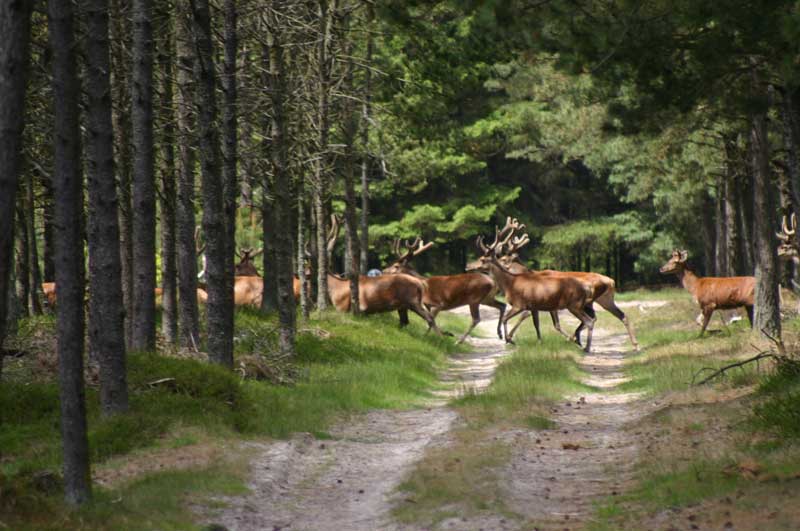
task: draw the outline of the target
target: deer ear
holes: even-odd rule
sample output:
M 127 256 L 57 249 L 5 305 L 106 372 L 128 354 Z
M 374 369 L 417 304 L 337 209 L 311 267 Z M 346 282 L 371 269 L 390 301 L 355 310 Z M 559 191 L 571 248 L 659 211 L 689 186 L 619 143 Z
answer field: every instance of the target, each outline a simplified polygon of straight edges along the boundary
M 680 260 L 681 262 L 685 262 L 688 258 L 688 253 L 686 250 L 682 250 L 679 254 L 680 254 Z

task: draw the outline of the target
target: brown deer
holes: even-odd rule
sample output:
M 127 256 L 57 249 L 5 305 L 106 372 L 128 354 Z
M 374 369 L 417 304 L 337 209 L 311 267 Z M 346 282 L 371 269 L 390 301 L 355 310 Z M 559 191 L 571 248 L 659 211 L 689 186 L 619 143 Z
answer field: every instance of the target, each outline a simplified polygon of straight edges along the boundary
M 669 261 L 660 268 L 661 274 L 673 274 L 677 276 L 682 286 L 689 291 L 701 308 L 703 320 L 700 336 L 704 334 L 714 310 L 721 310 L 736 309 L 742 306 L 746 308 L 751 327 L 753 323 L 753 317 L 755 286 L 756 282 L 754 276 L 730 277 L 699 277 L 689 269 L 686 263 L 688 256 L 688 251 L 675 249 Z
M 359 275 L 359 309 L 364 314 L 398 311 L 400 315 L 401 327 L 408 323 L 408 310 L 415 313 L 428 323 L 429 330 L 433 329 L 437 334 L 443 334 L 435 322 L 434 318 L 422 302 L 426 286 L 423 280 L 404 274 L 370 277 L 363 275 Z M 344 277 L 328 272 L 327 276 L 329 296 L 335 308 L 342 313 L 350 310 L 350 281 Z M 329 258 L 332 254 L 340 229 L 340 221 L 334 214 L 328 235 L 327 250 Z
M 590 272 L 564 272 L 553 270 L 540 270 L 539 273 L 559 277 L 573 277 L 592 286 L 592 296 L 587 306 L 586 311 L 590 316 L 595 317 L 593 305 L 595 302 L 618 319 L 625 325 L 630 340 L 636 351 L 640 350 L 632 326 L 624 312 L 616 304 L 614 298 L 616 293 L 615 282 L 612 278 L 601 274 Z M 504 254 L 497 259 L 509 270 L 515 273 L 520 273 L 528 270 L 519 260 L 519 250 L 531 240 L 526 233 L 519 237 L 515 237 L 510 242 L 506 239 L 504 248 Z M 560 327 L 558 312 L 550 312 L 554 327 L 557 331 L 566 337 L 580 341 L 581 324 L 572 336 L 568 336 Z M 538 316 L 534 314 L 533 319 L 537 334 L 540 339 Z M 511 330 L 512 337 L 526 316 L 523 316 Z
M 252 248 L 241 248 L 236 253 L 240 259 L 239 263 L 235 265 L 235 276 L 260 276 L 258 270 L 252 260 L 263 253 L 263 248 L 256 250 Z
M 497 255 L 501 232 L 496 228 L 495 240 L 491 245 L 485 246 L 482 235 L 478 237 L 476 242 L 482 257 L 467 266 L 469 270 L 475 270 L 489 273 L 504 292 L 511 308 L 501 319 L 507 344 L 513 342 L 513 335 L 510 336 L 507 330 L 507 323 L 510 318 L 527 310 L 532 312 L 568 309 L 587 329 L 587 338 L 584 352 L 590 352 L 593 329 L 595 320 L 585 309 L 592 296 L 592 287 L 573 277 L 558 277 L 530 271 L 522 273 L 514 273 L 510 271 L 499 262 Z
M 396 261 L 383 270 L 383 274 L 405 274 L 424 280 L 427 287 L 423 296 L 423 303 L 430 311 L 434 318 L 442 311 L 468 305 L 472 318 L 472 323 L 465 333 L 459 338 L 458 343 L 462 343 L 470 333 L 481 320 L 479 308 L 481 304 L 499 309 L 501 319 L 505 310 L 505 304 L 496 300 L 494 296 L 498 293 L 497 285 L 489 276 L 479 273 L 467 273 L 452 275 L 424 277 L 409 265 L 409 261 L 434 245 L 432 241 L 426 244 L 418 237 L 412 244 L 405 242 L 406 251 L 402 253 L 400 239 L 395 239 L 393 249 L 398 257 Z M 497 335 L 502 339 L 500 320 L 498 318 Z

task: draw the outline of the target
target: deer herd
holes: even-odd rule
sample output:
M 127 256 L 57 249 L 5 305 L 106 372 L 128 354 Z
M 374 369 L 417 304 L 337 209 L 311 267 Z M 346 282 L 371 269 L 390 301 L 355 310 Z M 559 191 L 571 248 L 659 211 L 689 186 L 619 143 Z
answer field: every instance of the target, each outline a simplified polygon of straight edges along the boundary
M 428 329 L 442 334 L 434 319 L 442 311 L 468 306 L 473 321 L 457 341 L 462 343 L 481 321 L 480 305 L 498 309 L 497 336 L 512 344 L 516 330 L 530 314 L 538 338 L 541 339 L 539 311 L 549 311 L 555 330 L 580 345 L 582 331 L 586 331 L 584 350 L 589 353 L 596 316 L 594 306 L 595 302 L 623 323 L 634 348 L 640 350 L 631 323 L 615 302 L 616 285 L 613 279 L 599 273 L 546 270 L 530 270 L 520 261 L 519 250 L 531 241 L 524 226 L 510 216 L 502 229 L 496 227 L 493 241 L 487 245 L 483 236 L 476 237 L 479 258 L 467 264 L 465 273 L 424 277 L 411 266 L 414 259 L 434 245 L 417 237 L 413 242 L 394 240 L 392 248 L 397 258 L 376 277 L 360 275 L 359 280 L 359 311 L 366 314 L 398 311 L 401 326 L 408 324 L 408 311 L 415 313 L 428 324 Z M 699 305 L 702 313 L 701 337 L 705 331 L 714 311 L 745 308 L 752 327 L 755 293 L 755 277 L 698 277 L 687 265 L 688 251 L 675 249 L 670 259 L 659 269 L 662 274 L 673 274 Z M 237 306 L 260 306 L 265 282 L 252 261 L 264 251 L 243 247 L 237 253 L 239 261 L 235 266 L 234 301 Z M 800 243 L 796 237 L 797 220 L 793 214 L 789 222 L 783 217 L 777 253 L 780 259 L 800 264 Z M 327 272 L 328 295 L 336 310 L 347 313 L 350 309 L 350 281 L 343 276 Z M 570 336 L 561 329 L 558 312 L 565 309 L 579 320 L 579 326 Z M 326 248 L 330 261 L 340 230 L 340 219 L 333 215 Z M 55 283 L 42 283 L 42 291 L 49 306 L 54 307 L 56 303 Z M 300 297 L 300 279 L 295 275 L 293 288 L 296 300 Z M 208 294 L 199 287 L 198 302 L 206 303 Z M 516 316 L 520 316 L 516 324 L 508 331 L 508 322 Z M 308 259 L 304 265 L 307 279 L 311 277 Z M 161 288 L 156 288 L 156 300 L 160 300 Z M 198 254 L 202 256 L 203 247 L 198 247 Z M 506 302 L 497 299 L 502 293 Z

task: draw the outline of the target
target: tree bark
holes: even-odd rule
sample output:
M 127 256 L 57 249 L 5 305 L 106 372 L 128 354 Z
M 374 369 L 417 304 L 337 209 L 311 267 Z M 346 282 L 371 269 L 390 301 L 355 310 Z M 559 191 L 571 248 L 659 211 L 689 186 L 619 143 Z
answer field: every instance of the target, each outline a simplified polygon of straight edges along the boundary
M 743 172 L 738 180 L 737 194 L 739 194 L 738 203 L 740 207 L 739 212 L 739 223 L 741 248 L 739 253 L 742 259 L 743 273 L 747 275 L 752 275 L 755 269 L 753 239 L 752 207 L 753 201 L 748 199 L 753 197 L 753 181 L 751 171 L 748 170 Z M 748 148 L 748 155 L 750 155 L 751 148 Z
M 44 282 L 54 282 L 55 276 L 54 249 L 54 232 L 53 221 L 54 201 L 53 197 L 51 177 L 42 175 L 43 191 L 43 246 Z
M 30 315 L 28 301 L 29 301 L 30 287 L 29 281 L 30 277 L 28 263 L 29 247 L 27 229 L 25 221 L 25 210 L 23 202 L 24 196 L 18 196 L 16 208 L 17 212 L 16 217 L 17 236 L 16 243 L 17 248 L 15 253 L 16 269 L 16 296 L 21 304 L 21 315 L 26 317 Z
M 120 253 L 123 297 L 125 316 L 125 339 L 127 347 L 132 346 L 134 285 L 133 278 L 133 221 L 131 187 L 132 177 L 131 130 L 130 107 L 130 77 L 131 64 L 128 58 L 128 50 L 130 42 L 130 6 L 121 0 L 112 0 L 113 18 L 112 37 L 112 98 L 114 102 L 112 119 L 115 137 L 119 198 Z
M 737 174 L 735 158 L 736 154 L 735 138 L 729 139 L 725 138 L 726 166 L 724 197 L 724 209 L 726 233 L 725 244 L 725 251 L 727 267 L 726 275 L 733 276 L 739 275 L 742 271 L 741 260 L 738 251 L 740 247 L 740 234 L 737 219 L 737 215 L 739 208 L 737 189 Z
M 773 234 L 774 224 L 774 214 L 771 195 L 770 160 L 765 111 L 753 115 L 751 124 L 752 166 L 754 178 L 754 231 L 756 266 L 756 298 L 754 328 L 780 340 L 781 336 L 781 327 L 779 307 L 779 291 L 776 247 Z M 753 70 L 753 85 L 757 91 L 759 84 L 758 75 Z
M 49 35 L 53 69 L 52 79 L 54 102 L 54 164 L 53 179 L 55 198 L 55 226 L 56 279 L 58 303 L 57 331 L 58 343 L 63 471 L 66 502 L 71 505 L 79 505 L 89 500 L 91 496 L 84 382 L 83 377 L 84 330 L 84 265 L 82 227 L 83 212 L 79 113 L 80 87 L 76 69 L 76 44 L 74 40 L 72 4 L 71 0 L 50 0 L 48 6 Z
M 326 222 L 327 218 L 325 205 L 328 192 L 327 175 L 329 123 L 329 102 L 331 79 L 331 49 L 333 37 L 332 22 L 332 14 L 336 12 L 337 0 L 318 0 L 319 40 L 317 48 L 317 91 L 317 122 L 318 134 L 317 157 L 315 167 L 315 179 L 313 191 L 313 207 L 315 211 L 317 223 L 316 232 L 317 260 L 317 310 L 322 311 L 328 310 L 328 287 L 327 283 L 328 265 L 326 246 L 327 226 Z
M 220 164 L 221 155 L 217 125 L 216 75 L 213 58 L 211 30 L 211 17 L 208 0 L 191 0 L 197 58 L 195 66 L 195 76 L 198 81 L 197 92 L 198 126 L 202 183 L 203 207 L 203 227 L 206 242 L 208 299 L 207 308 L 207 348 L 211 361 L 230 368 L 233 364 L 233 336 L 231 308 L 226 301 L 233 295 L 228 293 L 233 281 L 228 276 L 233 272 L 229 265 L 226 219 L 224 209 L 224 186 Z
M 306 242 L 304 204 L 304 183 L 301 182 L 298 187 L 299 191 L 297 199 L 297 208 L 298 212 L 297 219 L 297 273 L 300 284 L 300 297 L 301 313 L 303 321 L 307 321 L 310 316 L 310 305 L 307 274 L 306 276 L 307 267 L 306 262 L 311 258 L 306 256 Z
M 226 314 L 230 320 L 229 326 L 233 329 L 234 303 L 234 263 L 233 258 L 236 252 L 236 220 L 238 189 L 238 150 L 237 71 L 238 40 L 237 27 L 238 16 L 236 0 L 225 0 L 224 9 L 225 20 L 224 25 L 224 59 L 223 92 L 224 96 L 223 115 L 223 178 L 224 198 L 223 205 L 226 224 L 226 239 L 228 246 L 226 253 L 226 264 L 229 270 L 225 277 L 230 284 L 226 289 Z
M 124 329 L 124 320 L 116 185 L 114 174 L 112 111 L 110 76 L 109 31 L 109 0 L 92 0 L 85 6 L 88 19 L 87 43 L 88 103 L 87 135 L 89 215 L 88 228 L 90 301 L 89 306 L 89 332 L 90 350 L 97 356 L 100 366 L 100 395 L 102 412 L 107 415 L 128 411 L 128 401 Z
M 269 56 L 271 119 L 271 154 L 272 172 L 274 177 L 275 213 L 274 218 L 276 222 L 275 241 L 275 258 L 276 270 L 279 326 L 279 347 L 281 354 L 292 357 L 295 353 L 296 314 L 293 288 L 291 215 L 292 205 L 290 190 L 291 177 L 288 166 L 287 149 L 286 120 L 284 102 L 286 95 L 284 52 L 281 33 L 282 23 L 280 16 L 286 8 L 282 0 L 273 0 L 266 13 L 267 27 L 267 45 L 269 49 Z
M 28 257 L 30 280 L 30 304 L 31 310 L 34 315 L 42 315 L 41 294 L 41 272 L 39 267 L 38 250 L 35 226 L 35 203 L 33 181 L 33 175 L 29 172 L 26 179 L 26 211 L 25 215 L 26 231 L 28 235 Z
M 178 304 L 176 240 L 176 209 L 175 138 L 173 98 L 173 32 L 169 11 L 162 8 L 159 13 L 163 33 L 159 39 L 159 63 L 162 73 L 159 112 L 161 135 L 162 163 L 160 169 L 161 192 L 160 203 L 161 223 L 160 227 L 161 245 L 162 307 L 162 333 L 167 343 L 174 345 L 178 343 Z
M 131 84 L 133 144 L 133 206 L 135 214 L 133 218 L 133 271 L 134 283 L 132 340 L 131 349 L 141 351 L 155 349 L 155 299 L 154 295 L 156 274 L 155 269 L 155 194 L 153 124 L 153 57 L 152 0 L 133 0 L 133 72 Z
M 278 302 L 276 241 L 279 228 L 277 221 L 274 191 L 274 179 L 268 172 L 264 172 L 262 179 L 262 240 L 263 252 L 262 256 L 263 278 L 263 286 L 261 310 L 266 313 L 271 313 L 278 310 Z M 261 51 L 262 70 L 263 74 L 261 80 L 264 91 L 268 96 L 274 90 L 272 77 L 270 71 L 270 46 L 264 41 Z M 265 113 L 263 123 L 263 136 L 262 147 L 265 155 L 269 161 L 272 156 L 271 133 L 272 119 L 269 113 Z M 265 31 L 270 31 L 265 27 Z
M 359 277 L 361 273 L 358 226 L 356 207 L 355 176 L 355 143 L 358 125 L 358 117 L 350 96 L 354 89 L 353 77 L 352 42 L 347 32 L 349 31 L 349 16 L 343 25 L 344 34 L 342 37 L 345 41 L 343 48 L 346 64 L 342 88 L 345 97 L 342 103 L 342 125 L 344 141 L 343 171 L 345 194 L 345 218 L 346 240 L 346 273 L 350 282 L 350 309 L 352 314 L 358 315 L 360 307 L 359 294 Z
M 176 208 L 179 306 L 178 314 L 181 345 L 188 348 L 198 349 L 200 344 L 199 329 L 199 315 L 197 299 L 197 249 L 195 239 L 195 213 L 194 209 L 195 189 L 195 145 L 194 128 L 195 124 L 194 103 L 194 70 L 195 56 L 192 36 L 189 0 L 180 0 L 176 14 L 175 24 L 176 28 L 177 84 L 176 114 L 178 130 L 178 196 Z
M 365 62 L 364 85 L 362 109 L 361 136 L 362 149 L 361 176 L 360 248 L 360 274 L 366 275 L 368 268 L 369 229 L 368 221 L 369 217 L 369 186 L 370 160 L 368 147 L 371 110 L 372 82 L 371 67 L 374 46 L 373 35 L 371 31 L 367 31 L 367 38 Z M 366 3 L 367 15 L 366 27 L 371 29 L 374 19 L 374 8 L 372 3 Z
M 716 234 L 715 243 L 715 259 L 714 270 L 716 275 L 721 276 L 728 276 L 727 247 L 728 233 L 725 212 L 725 199 L 726 181 L 724 175 L 719 175 L 716 180 L 715 213 L 715 230 Z

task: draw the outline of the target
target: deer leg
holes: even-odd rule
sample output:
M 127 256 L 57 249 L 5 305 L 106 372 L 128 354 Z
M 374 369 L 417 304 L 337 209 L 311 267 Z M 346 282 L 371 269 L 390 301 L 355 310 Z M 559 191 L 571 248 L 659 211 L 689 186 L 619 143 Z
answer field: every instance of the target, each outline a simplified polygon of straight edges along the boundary
M 551 311 L 550 313 L 554 328 L 559 333 L 567 339 L 572 340 L 573 338 L 566 334 L 560 326 L 560 321 L 558 311 Z
M 480 322 L 480 313 L 479 304 L 475 304 L 469 306 L 472 318 L 472 322 L 470 326 L 464 334 L 458 339 L 457 344 L 462 343 L 470 333 Z
M 408 311 L 407 309 L 399 309 L 398 312 L 400 327 L 402 328 L 408 325 L 409 324 Z
M 514 336 L 517 330 L 523 323 L 526 319 L 527 319 L 528 315 L 524 313 L 523 314 L 517 322 L 509 333 L 512 337 Z M 537 330 L 538 332 L 538 327 Z
M 750 306 L 745 306 L 751 329 L 753 327 L 754 315 L 754 306 L 752 305 L 748 305 Z
M 513 334 L 510 336 L 507 331 L 507 323 L 511 318 L 525 310 L 522 308 L 518 308 L 512 307 L 512 309 L 507 312 L 504 316 L 503 320 L 504 330 L 506 331 L 505 336 L 506 343 L 509 343 L 513 344 L 512 338 Z
M 492 299 L 480 303 L 494 308 L 499 309 L 499 316 L 497 324 L 497 330 L 498 338 L 502 339 L 503 337 L 501 325 L 502 319 L 507 305 L 497 300 L 492 298 Z
M 592 337 L 594 324 L 597 317 L 593 317 L 594 311 L 590 310 L 592 314 L 588 314 L 586 306 L 585 308 L 573 309 L 568 309 L 572 314 L 581 321 L 581 324 L 587 328 L 587 335 L 586 344 L 584 348 L 584 352 L 589 353 L 590 351 Z
M 588 315 L 596 322 L 596 314 L 591 303 L 584 306 L 584 312 Z M 581 332 L 585 327 L 585 322 L 581 321 L 575 332 L 575 340 L 578 345 L 580 345 L 580 336 Z
M 702 309 L 703 315 L 703 322 L 699 336 L 702 337 L 708 325 L 712 315 L 714 311 L 714 307 L 710 306 Z
M 434 322 L 442 307 L 434 306 L 423 305 L 423 309 L 424 308 L 429 311 Z M 455 335 L 447 331 L 442 331 L 443 334 L 451 337 Z M 430 322 L 429 324 L 428 331 L 431 329 Z
M 640 351 L 640 347 L 636 339 L 632 326 L 624 312 L 618 307 L 612 299 L 608 301 L 603 301 L 598 299 L 597 302 L 605 309 L 624 324 L 628 333 L 631 342 L 637 352 Z
M 428 328 L 426 331 L 426 333 L 432 329 L 439 335 L 444 335 L 443 333 L 436 324 L 435 321 L 430 312 L 429 312 L 420 304 L 416 304 L 408 308 L 415 313 L 428 323 Z

